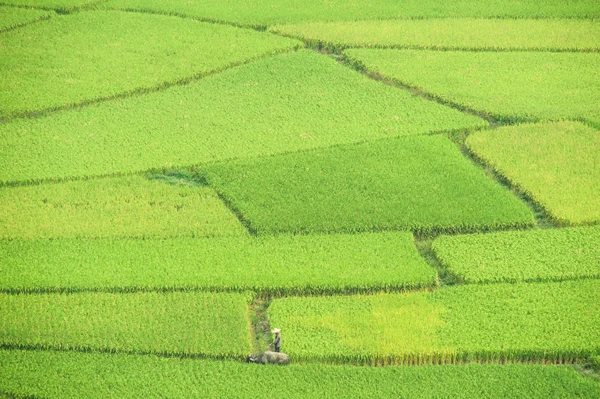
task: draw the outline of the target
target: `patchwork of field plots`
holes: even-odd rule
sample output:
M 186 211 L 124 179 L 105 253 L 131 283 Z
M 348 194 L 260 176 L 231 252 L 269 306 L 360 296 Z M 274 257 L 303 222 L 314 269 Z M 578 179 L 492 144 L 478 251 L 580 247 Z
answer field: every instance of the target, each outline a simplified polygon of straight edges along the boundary
M 252 0 L 195 1 L 171 0 L 3 0 L 0 11 L 0 398 L 244 398 L 248 397 L 333 398 L 598 398 L 600 391 L 600 2 L 591 0 L 370 0 Z M 248 355 L 272 349 L 272 328 L 282 329 L 281 350 L 291 356 L 288 367 L 245 364 Z

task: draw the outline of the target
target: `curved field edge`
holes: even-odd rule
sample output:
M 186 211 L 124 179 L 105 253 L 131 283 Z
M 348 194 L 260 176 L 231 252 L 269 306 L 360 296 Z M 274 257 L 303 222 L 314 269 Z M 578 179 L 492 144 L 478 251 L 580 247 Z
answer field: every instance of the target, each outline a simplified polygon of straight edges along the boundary
M 597 224 L 600 220 L 600 200 L 597 195 L 600 190 L 600 136 L 597 130 L 578 122 L 561 121 L 503 127 L 483 134 L 476 132 L 468 136 L 465 143 L 469 153 L 491 167 L 495 172 L 517 189 L 537 203 L 557 225 L 576 225 Z
M 75 14 L 55 17 L 48 21 L 3 34 L 2 56 L 5 60 L 2 67 L 4 78 L 0 90 L 1 107 L 4 117 L 27 116 L 52 110 L 70 108 L 78 104 L 89 104 L 105 99 L 122 97 L 186 83 L 204 76 L 275 53 L 297 49 L 300 43 L 295 40 L 246 29 L 206 23 L 174 17 L 111 11 L 86 11 Z M 129 31 L 137 31 L 140 35 L 130 35 Z M 204 37 L 200 42 L 196 37 Z
M 380 367 L 360 367 L 307 364 L 282 367 L 268 367 L 229 361 L 160 358 L 155 356 L 7 350 L 0 351 L 0 390 L 17 395 L 67 399 L 85 396 L 91 398 L 113 396 L 136 398 L 190 397 L 219 398 L 223 397 L 240 398 L 253 396 L 258 392 L 294 398 L 320 398 L 325 395 L 362 398 L 379 397 L 407 397 L 422 398 L 439 396 L 461 398 L 483 397 L 540 398 L 588 398 L 600 395 L 600 385 L 583 377 L 570 367 L 546 365 L 485 365 L 471 364 L 458 366 Z M 286 381 L 279 385 L 273 381 Z
M 51 18 L 55 13 L 48 11 L 4 6 L 0 4 L 0 34 L 4 32 L 34 23 Z
M 426 134 L 437 131 L 483 127 L 488 123 L 477 117 L 459 112 L 374 81 L 340 65 L 329 57 L 307 50 L 301 50 L 265 58 L 203 79 L 185 86 L 172 87 L 163 91 L 111 101 L 31 119 L 14 120 L 4 125 L 0 146 L 7 149 L 0 158 L 0 181 L 13 183 L 105 175 L 190 165 L 197 165 L 226 160 L 261 157 L 350 143 L 355 143 L 401 136 Z

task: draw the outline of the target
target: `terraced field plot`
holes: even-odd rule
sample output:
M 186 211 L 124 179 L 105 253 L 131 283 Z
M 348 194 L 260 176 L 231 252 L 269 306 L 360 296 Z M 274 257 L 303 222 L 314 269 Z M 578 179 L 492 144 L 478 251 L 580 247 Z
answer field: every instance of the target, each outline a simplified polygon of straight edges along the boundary
M 554 283 L 527 284 L 467 285 L 442 289 L 432 292 L 423 292 L 366 296 L 287 298 L 274 301 L 270 308 L 270 321 L 286 332 L 288 353 L 297 358 L 322 360 L 417 364 L 424 362 L 444 363 L 478 359 L 494 360 L 507 359 L 527 361 L 545 359 L 564 361 L 595 354 L 600 348 L 600 313 L 597 308 L 600 301 L 600 280 L 586 280 Z
M 400 50 L 394 49 L 348 49 L 344 53 L 365 65 L 368 69 L 422 90 L 441 99 L 491 116 L 504 122 L 568 119 L 579 119 L 588 120 L 600 127 L 600 53 L 544 52 L 488 52 Z
M 393 0 L 354 1 L 334 0 L 330 1 L 310 0 L 299 2 L 292 0 L 260 0 L 249 2 L 242 0 L 229 0 L 217 2 L 193 2 L 182 0 L 174 0 L 167 2 L 159 0 L 110 0 L 102 6 L 167 13 L 175 13 L 195 17 L 257 26 L 306 21 L 378 20 L 400 18 L 463 17 L 548 17 L 583 17 L 592 18 L 600 14 L 600 7 L 594 0 L 579 0 L 567 2 L 559 0 L 548 0 L 541 2 L 534 0 L 496 0 L 481 2 L 465 0 L 409 0 L 399 3 Z M 19 2 L 32 0 L 9 0 Z
M 4 31 L 46 19 L 50 18 L 55 13 L 42 10 L 8 7 L 0 6 L 0 33 Z
M 36 185 L 0 188 L 0 239 L 27 238 L 78 238 L 123 237 L 133 238 L 150 237 L 206 236 L 247 236 L 247 231 L 231 211 L 226 208 L 211 188 L 168 184 L 158 181 L 152 181 L 140 176 L 130 176 Z
M 87 293 L 72 294 L 29 294 L 16 295 L 0 294 L 0 343 L 9 346 L 37 347 L 59 349 L 75 349 L 132 352 L 137 353 L 187 354 L 242 358 L 251 350 L 247 314 L 248 294 L 209 294 L 188 292 L 154 293 Z
M 465 231 L 480 229 L 527 226 L 533 222 L 531 212 L 504 189 L 498 186 L 463 158 L 455 147 L 446 137 L 439 135 L 380 141 L 357 145 L 335 147 L 330 149 L 286 155 L 265 159 L 216 165 L 203 170 L 207 179 L 247 220 L 251 228 L 261 234 L 284 232 L 305 233 L 345 231 L 349 232 L 394 229 L 421 231 Z
M 0 374 L 8 377 L 0 387 L 25 396 L 30 395 L 48 398 L 102 398 L 109 396 L 144 398 L 184 397 L 190 394 L 205 398 L 246 398 L 262 391 L 266 396 L 277 395 L 288 398 L 321 398 L 325 396 L 362 398 L 383 397 L 448 397 L 469 399 L 488 393 L 513 398 L 591 398 L 600 394 L 600 388 L 597 383 L 580 375 L 570 368 L 558 366 L 524 365 L 483 365 L 403 367 L 364 367 L 309 364 L 284 367 L 261 367 L 229 361 L 158 358 L 151 356 L 18 351 L 2 350 L 0 354 Z M 286 381 L 278 386 L 272 381 Z M 309 383 L 317 379 L 319 384 Z
M 4 0 L 0 6 L 0 398 L 243 398 L 260 396 L 302 398 L 600 398 L 600 267 L 598 143 L 600 128 L 600 3 L 596 0 L 304 0 L 200 1 L 166 0 Z M 272 328 L 282 328 L 282 351 L 291 356 L 289 366 L 246 364 L 247 356 L 273 347 Z
M 553 218 L 562 223 L 590 223 L 600 221 L 600 136 L 599 131 L 578 123 L 566 122 L 557 123 L 529 124 L 502 128 L 485 134 L 475 133 L 467 138 L 466 142 L 469 149 L 492 166 L 495 170 L 532 197 L 537 202 L 542 205 Z
M 35 119 L 20 119 L 3 126 L 0 147 L 7 149 L 0 156 L 0 181 L 21 181 L 130 172 L 154 168 L 191 165 L 212 161 L 243 157 L 255 157 L 334 145 L 453 129 L 463 129 L 487 126 L 487 122 L 368 79 L 324 56 L 308 51 L 300 51 L 268 58 L 203 79 L 195 83 L 150 94 L 112 101 Z
M 437 256 L 450 271 L 467 283 L 498 282 L 537 281 L 589 278 L 600 278 L 600 226 L 589 227 L 502 232 L 487 234 L 476 234 L 460 236 L 441 236 L 434 241 L 433 247 Z
M 114 288 L 136 289 L 193 288 L 240 291 L 250 289 L 272 293 L 320 293 L 343 292 L 387 288 L 400 288 L 430 286 L 437 284 L 437 274 L 417 253 L 411 233 L 381 233 L 376 234 L 307 236 L 285 236 L 244 239 L 240 237 L 230 238 L 183 238 L 164 240 L 22 240 L 0 241 L 3 266 L 0 270 L 0 289 L 16 290 Z
M 269 54 L 293 48 L 299 43 L 292 40 L 221 25 L 208 24 L 175 17 L 117 12 L 103 12 L 95 11 L 55 17 L 50 20 L 5 33 L 2 38 L 0 73 L 4 76 L 0 86 L 0 114 L 9 115 L 70 105 L 109 97 L 143 88 L 151 88 L 207 74 Z
M 518 50 L 560 50 L 595 51 L 600 47 L 600 23 L 592 20 L 552 19 L 525 19 L 441 18 L 429 19 L 377 20 L 334 22 L 309 22 L 301 24 L 277 25 L 269 28 L 270 31 L 303 40 L 315 45 L 333 49 L 348 47 L 388 47 L 428 49 Z

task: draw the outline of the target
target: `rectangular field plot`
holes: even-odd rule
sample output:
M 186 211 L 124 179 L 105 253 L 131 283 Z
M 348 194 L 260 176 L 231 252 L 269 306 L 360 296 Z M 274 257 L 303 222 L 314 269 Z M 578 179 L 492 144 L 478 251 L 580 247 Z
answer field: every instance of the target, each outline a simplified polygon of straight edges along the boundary
M 251 351 L 249 324 L 247 317 L 249 298 L 248 294 L 213 294 L 186 292 L 154 293 L 89 293 L 67 294 L 22 294 L 16 295 L 0 294 L 0 344 L 9 346 L 64 349 L 72 349 L 171 354 L 188 354 L 243 358 Z
M 129 237 L 220 236 L 234 236 L 247 235 L 247 231 L 231 211 L 229 211 L 211 188 L 167 184 L 163 182 L 149 180 L 140 176 L 120 177 L 0 188 L 0 239 L 24 238 Z
M 2 38 L 0 73 L 4 77 L 0 83 L 0 114 L 9 115 L 66 106 L 108 97 L 144 88 L 153 88 L 212 72 L 262 56 L 298 47 L 299 41 L 223 25 L 211 24 L 175 17 L 113 11 L 94 11 L 54 17 L 50 20 L 6 33 Z
M 0 289 L 11 290 L 110 288 L 138 289 L 143 288 L 192 288 L 239 291 L 248 289 L 273 293 L 291 293 L 350 292 L 410 287 L 432 286 L 437 284 L 437 273 L 419 256 L 410 233 L 370 233 L 357 235 L 292 236 L 265 237 L 253 239 L 235 238 L 185 238 L 162 240 L 99 240 L 0 240 L 2 263 L 0 270 Z
M 600 7 L 595 0 L 579 0 L 575 1 L 547 0 L 541 2 L 534 0 L 493 0 L 484 2 L 463 0 L 405 0 L 401 2 L 394 0 L 362 0 L 358 1 L 336 0 L 325 1 L 319 0 L 305 0 L 301 2 L 293 0 L 257 0 L 249 2 L 242 0 L 227 0 L 216 2 L 177 0 L 166 1 L 160 0 L 109 0 L 104 6 L 126 9 L 151 10 L 156 12 L 175 13 L 196 17 L 236 23 L 263 26 L 278 23 L 289 23 L 307 21 L 329 21 L 382 20 L 398 18 L 457 17 L 480 17 L 484 18 L 497 17 L 597 17 L 600 13 Z
M 600 226 L 588 227 L 504 232 L 458 236 L 441 236 L 434 241 L 433 246 L 436 255 L 447 268 L 462 281 L 471 283 L 534 281 L 561 280 L 600 277 Z
M 553 123 L 527 124 L 503 128 L 483 133 L 476 133 L 468 137 L 466 142 L 469 149 L 536 201 L 559 223 L 570 224 L 600 222 L 600 132 L 577 122 L 557 122 Z
M 0 6 L 0 34 L 4 31 L 8 30 L 34 22 L 49 18 L 55 13 L 42 10 Z
M 590 378 L 585 378 L 572 368 L 563 366 L 510 364 L 504 365 L 483 365 L 477 364 L 442 366 L 419 366 L 365 367 L 310 364 L 281 367 L 264 367 L 240 362 L 165 358 L 150 356 L 39 351 L 0 350 L 0 391 L 9 392 L 18 397 L 41 397 L 51 399 L 108 398 L 153 399 L 198 397 L 207 398 L 243 398 L 256 397 L 258 391 L 264 397 L 300 398 L 447 398 L 467 399 L 478 398 L 516 398 L 527 399 L 568 398 L 591 398 L 600 396 L 600 385 Z
M 246 218 L 251 228 L 261 234 L 266 233 L 293 232 L 297 233 L 373 231 L 385 229 L 398 229 L 420 231 L 465 231 L 512 226 L 524 226 L 532 223 L 533 217 L 529 209 L 508 191 L 495 183 L 462 157 L 457 148 L 444 136 L 437 135 L 387 140 L 279 156 L 264 159 L 210 166 L 203 171 L 208 181 Z
M 600 280 L 581 280 L 549 283 L 521 284 L 468 285 L 440 289 L 433 292 L 347 296 L 291 298 L 273 300 L 269 310 L 271 326 L 282 329 L 282 351 L 297 359 L 317 359 L 337 362 L 346 361 L 382 364 L 393 363 L 452 363 L 457 361 L 542 360 L 557 362 L 570 361 L 595 354 L 600 350 Z
M 270 31 L 293 37 L 331 48 L 350 47 L 396 47 L 400 48 L 441 49 L 505 50 L 509 49 L 556 50 L 596 50 L 600 48 L 600 22 L 591 20 L 559 19 L 501 19 L 459 18 L 437 19 L 382 20 L 334 22 L 309 22 L 302 24 L 280 25 L 270 27 Z
M 0 181 L 30 180 L 136 171 L 157 168 L 190 165 L 233 158 L 254 157 L 354 142 L 447 130 L 488 126 L 485 121 L 374 81 L 339 64 L 329 57 L 303 50 L 267 58 L 205 78 L 195 83 L 154 93 L 58 113 L 33 120 L 17 120 L 3 125 L 0 140 Z
M 489 115 L 498 119 L 511 122 L 518 120 L 529 121 L 565 119 L 586 119 L 600 126 L 600 53 L 534 52 L 480 52 L 379 49 L 349 49 L 344 53 L 365 65 L 368 69 L 397 80 L 404 84 L 415 87 L 440 98 Z

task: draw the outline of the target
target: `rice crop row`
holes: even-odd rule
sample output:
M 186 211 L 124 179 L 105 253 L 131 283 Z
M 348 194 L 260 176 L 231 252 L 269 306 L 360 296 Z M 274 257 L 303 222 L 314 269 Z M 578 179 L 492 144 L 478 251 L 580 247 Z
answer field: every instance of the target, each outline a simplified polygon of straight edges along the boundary
M 156 87 L 216 71 L 269 54 L 292 49 L 298 46 L 298 41 L 254 31 L 174 17 L 112 11 L 87 11 L 55 18 L 3 34 L 2 40 L 0 72 L 4 78 L 0 82 L 0 114 L 9 115 L 55 108 L 108 97 L 145 88 Z M 88 135 L 84 134 L 80 139 L 84 141 Z
M 285 341 L 281 349 L 296 359 L 309 359 L 334 362 L 355 362 L 373 364 L 396 364 L 451 363 L 466 361 L 548 361 L 561 363 L 589 357 L 600 352 L 600 331 L 600 280 L 580 280 L 546 283 L 534 283 L 454 286 L 430 292 L 348 296 L 288 298 L 274 300 L 269 309 L 271 324 L 285 331 Z
M 343 52 L 356 62 L 362 63 L 368 69 L 422 90 L 443 100 L 484 113 L 504 122 L 567 119 L 586 119 L 600 126 L 600 53 L 504 52 L 430 51 L 387 49 L 349 49 Z
M 104 240 L 28 240 L 0 241 L 5 265 L 1 286 L 5 289 L 130 287 L 134 288 L 197 287 L 240 290 L 251 288 L 259 290 L 319 290 L 336 289 L 343 290 L 430 285 L 435 284 L 436 274 L 418 256 L 409 233 L 382 233 L 374 234 L 327 236 L 290 236 L 264 237 L 248 240 L 238 239 Z
M 481 134 L 477 132 L 466 138 L 466 145 L 476 156 L 482 159 L 499 173 L 541 205 L 559 224 L 569 224 L 592 223 L 600 221 L 600 131 L 576 122 L 526 124 L 501 128 Z
M 241 157 L 257 157 L 339 144 L 447 130 L 488 126 L 485 121 L 374 81 L 339 64 L 329 57 L 303 50 L 271 57 L 211 76 L 189 85 L 171 88 L 160 92 L 102 103 L 79 109 L 56 113 L 42 118 L 17 120 L 3 125 L 3 133 L 0 138 L 0 182 L 96 175 L 189 165 Z
M 51 18 L 54 13 L 42 10 L 0 6 L 0 33 L 14 28 L 45 19 Z
M 18 396 L 68 399 L 85 397 L 90 399 L 111 397 L 150 398 L 200 397 L 205 398 L 245 398 L 257 396 L 295 398 L 350 397 L 355 398 L 391 397 L 404 398 L 493 398 L 504 397 L 530 399 L 535 398 L 590 398 L 600 396 L 600 386 L 591 379 L 583 377 L 571 368 L 563 366 L 510 364 L 506 365 L 487 365 L 473 364 L 457 366 L 385 367 L 362 367 L 309 364 L 283 367 L 262 367 L 230 361 L 178 359 L 131 355 L 1 350 L 0 358 L 0 390 L 12 393 Z
M 431 49 L 511 50 L 552 50 L 597 51 L 600 47 L 600 23 L 595 20 L 555 19 L 494 19 L 472 18 L 450 18 L 446 19 L 371 20 L 367 21 L 321 22 L 308 22 L 301 24 L 277 25 L 269 28 L 269 31 L 300 39 L 307 42 L 313 46 L 334 49 L 349 47 L 389 47 Z
M 425 136 L 384 140 L 356 145 L 341 146 L 301 153 L 208 166 L 201 171 L 206 178 L 244 217 L 252 228 L 260 234 L 287 232 L 297 233 L 374 231 L 388 229 L 401 229 L 422 232 L 450 231 L 454 232 L 526 226 L 534 222 L 530 210 L 507 190 L 489 179 L 462 156 L 454 144 L 443 135 Z
M 600 226 L 588 227 L 504 232 L 458 236 L 440 236 L 433 243 L 433 248 L 437 257 L 451 272 L 461 280 L 468 283 L 535 281 L 560 280 L 600 277 Z
M 437 285 L 437 273 L 425 263 L 416 250 L 410 233 L 372 233 L 356 235 L 292 236 L 263 237 L 254 239 L 232 238 L 146 240 L 26 240 L 0 241 L 0 256 L 2 263 L 0 270 L 0 289 L 10 290 L 115 288 L 130 289 L 197 288 L 240 291 L 247 290 L 264 291 L 274 294 L 297 292 L 307 293 L 334 292 L 347 292 Z
M 186 292 L 168 293 L 137 293 L 121 294 L 101 293 L 12 295 L 0 293 L 0 344 L 7 346 L 131 352 L 170 354 L 209 355 L 224 357 L 243 358 L 251 351 L 248 312 L 249 295 L 228 293 L 214 294 Z
M 534 17 L 538 18 L 545 17 L 596 17 L 600 15 L 600 7 L 595 0 L 582 0 L 566 2 L 562 0 L 546 0 L 542 2 L 534 0 L 489 0 L 484 2 L 463 0 L 407 0 L 400 2 L 393 0 L 363 0 L 350 2 L 343 0 L 306 0 L 300 3 L 293 0 L 258 0 L 250 2 L 239 0 L 225 0 L 217 2 L 192 2 L 184 0 L 172 0 L 167 2 L 159 0 L 110 0 L 101 6 L 118 8 L 168 13 L 176 13 L 196 17 L 264 27 L 266 25 L 307 21 L 340 21 L 396 19 L 406 18 L 457 17 Z
M 26 186 L 5 187 L 0 189 L 0 239 L 28 238 L 56 238 L 143 237 L 206 236 L 234 236 L 247 235 L 247 231 L 235 216 L 222 202 L 212 188 L 168 184 L 134 175 L 124 177 L 106 178 Z

